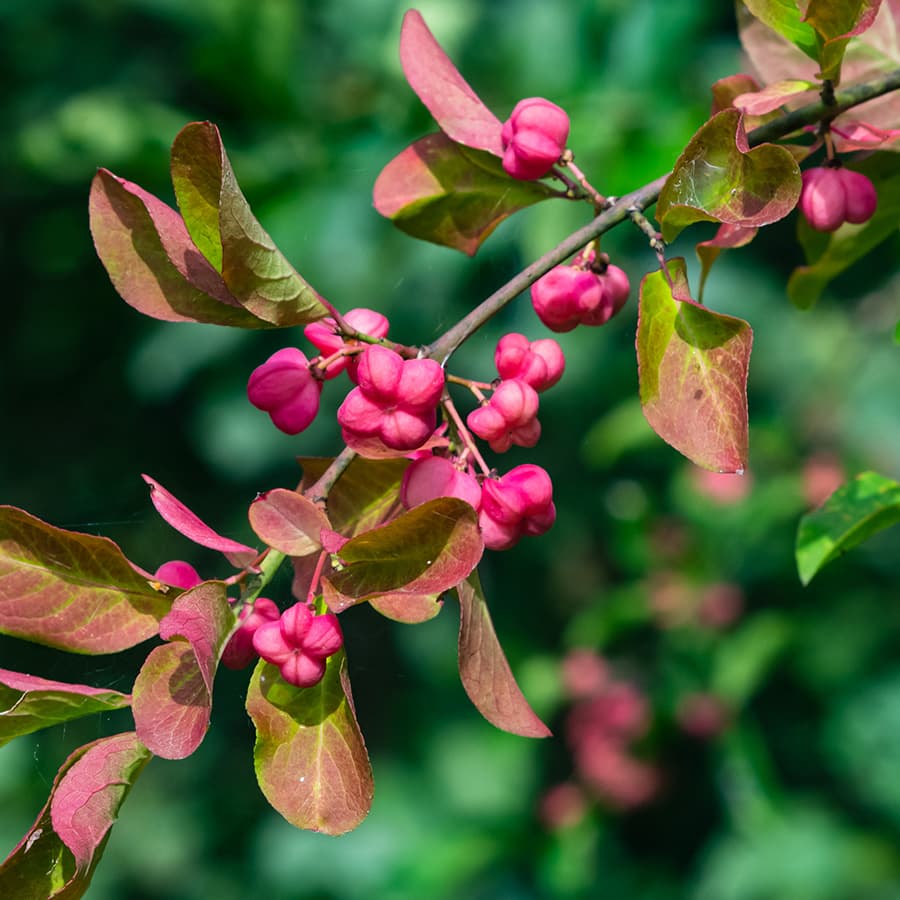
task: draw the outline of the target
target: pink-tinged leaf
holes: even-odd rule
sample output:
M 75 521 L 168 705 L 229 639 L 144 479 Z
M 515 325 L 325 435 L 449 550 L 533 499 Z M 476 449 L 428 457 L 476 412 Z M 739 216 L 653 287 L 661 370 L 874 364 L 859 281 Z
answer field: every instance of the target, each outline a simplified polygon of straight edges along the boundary
M 236 298 L 231 295 L 221 277 L 210 265 L 193 243 L 180 216 L 166 204 L 136 185 L 100 168 L 92 183 L 90 197 L 90 226 L 96 250 L 116 290 L 128 304 L 147 316 L 167 321 L 212 323 L 248 328 L 272 327 L 241 307 Z
M 696 247 L 696 253 L 701 263 L 702 269 L 699 291 L 699 295 L 701 299 L 709 272 L 722 250 L 739 248 L 747 245 L 755 238 L 759 229 L 755 227 L 746 228 L 739 225 L 724 224 L 719 227 L 714 238 L 698 243 Z
M 798 236 L 808 263 L 796 268 L 788 280 L 787 291 L 792 302 L 801 309 L 808 309 L 814 305 L 830 282 L 888 238 L 896 235 L 900 221 L 900 169 L 892 153 L 876 153 L 852 167 L 871 179 L 878 195 L 878 204 L 872 217 L 862 225 L 845 224 L 832 234 L 814 231 L 802 217 L 798 217 Z
M 163 639 L 183 638 L 153 649 L 138 674 L 133 690 L 133 712 L 138 736 L 155 755 L 168 759 L 181 759 L 193 753 L 202 741 L 208 728 L 211 709 L 213 678 L 223 647 L 235 624 L 235 617 L 227 601 L 225 585 L 220 582 L 206 582 L 178 596 L 171 612 L 159 626 Z
M 505 173 L 499 161 L 489 154 L 468 148 L 440 133 L 420 138 L 388 163 L 379 175 L 374 186 L 373 200 L 376 210 L 401 230 L 415 237 L 455 249 L 472 256 L 503 219 L 517 211 L 545 199 L 561 196 L 559 192 L 539 181 L 515 180 Z
M 734 99 L 733 106 L 743 111 L 746 115 L 761 116 L 779 109 L 790 99 L 812 102 L 814 98 L 810 92 L 818 91 L 817 85 L 807 81 L 794 79 L 774 83 L 761 90 L 739 94 Z
M 734 106 L 734 99 L 740 95 L 758 91 L 762 88 L 753 76 L 743 73 L 739 73 L 718 80 L 712 84 L 711 89 L 713 97 L 711 111 L 712 115 Z
M 159 515 L 174 529 L 198 545 L 221 552 L 235 567 L 243 568 L 252 564 L 258 556 L 258 552 L 252 548 L 218 534 L 154 479 L 145 474 L 141 476 L 149 486 L 151 500 Z
M 410 462 L 408 458 L 381 460 L 372 460 L 356 456 L 329 493 L 327 500 L 328 517 L 335 531 L 349 537 L 374 528 L 393 518 L 403 510 L 399 495 L 403 475 Z M 302 490 L 307 491 L 326 470 L 333 460 L 326 458 L 301 457 L 299 461 L 303 469 Z
M 551 732 L 532 710 L 516 682 L 495 632 L 477 571 L 473 572 L 455 588 L 460 602 L 459 667 L 461 681 L 469 698 L 484 718 L 500 729 L 526 737 L 549 737 Z
M 788 41 L 813 60 L 818 60 L 818 48 L 815 31 L 810 24 L 804 22 L 796 2 L 792 0 L 742 0 L 744 7 L 763 25 Z M 738 12 L 742 11 L 740 3 Z
M 345 544 L 340 551 L 342 568 L 329 577 L 335 590 L 348 598 L 348 604 L 382 594 L 438 594 L 454 586 L 472 571 L 483 554 L 483 545 L 474 509 L 462 500 L 445 497 L 430 501 L 400 515 L 386 524 L 356 536 Z
M 117 691 L 76 684 L 54 681 L 21 673 L 0 669 L 0 746 L 21 735 L 28 734 L 59 723 L 86 716 L 130 706 L 131 698 Z
M 266 799 L 288 822 L 299 828 L 338 835 L 351 830 L 361 823 L 370 810 L 374 788 L 371 767 L 353 707 L 345 655 L 343 649 L 328 659 L 325 677 L 312 688 L 298 689 L 282 680 L 276 666 L 260 661 L 253 674 L 247 694 L 246 707 L 256 729 L 254 757 L 257 780 Z
M 378 596 L 369 599 L 369 605 L 382 615 L 394 621 L 406 624 L 417 624 L 428 621 L 437 616 L 443 607 L 443 603 L 440 599 L 441 594 L 421 595 L 398 593 Z
M 684 227 L 698 221 L 715 221 L 749 228 L 769 224 L 782 218 L 793 209 L 799 198 L 801 183 L 799 168 L 790 152 L 774 144 L 764 144 L 749 150 L 739 110 L 729 109 L 717 114 L 705 123 L 693 137 L 677 161 L 661 192 L 656 211 L 665 241 L 672 241 Z
M 14 507 L 0 507 L 0 632 L 72 652 L 95 654 L 117 652 L 142 642 L 158 632 L 159 621 L 170 609 L 170 601 L 138 574 L 116 545 L 109 539 L 58 529 Z
M 804 17 L 805 22 L 814 28 L 819 39 L 819 60 L 822 79 L 831 79 L 835 84 L 840 81 L 842 63 L 850 38 L 869 30 L 874 25 L 882 0 L 808 0 Z
M 294 491 L 283 489 L 274 489 L 259 496 L 249 507 L 250 524 L 257 535 L 265 544 L 289 556 L 302 557 L 316 552 L 322 548 L 321 533 L 323 529 L 330 530 L 331 525 L 324 511 L 311 500 Z
M 317 574 L 320 554 L 315 553 L 301 557 L 294 557 L 290 559 L 293 568 L 292 593 L 299 601 L 307 602 L 313 579 Z
M 62 764 L 54 781 L 48 801 L 29 831 L 0 867 L 0 897 L 18 900 L 77 900 L 86 893 L 122 802 L 151 755 L 132 732 L 104 738 L 79 748 Z
M 894 128 L 882 129 L 865 122 L 848 119 L 842 117 L 839 126 L 832 125 L 832 132 L 836 151 L 843 153 L 861 150 L 888 149 L 888 145 L 900 141 L 900 128 Z
M 679 258 L 668 263 L 669 283 L 663 270 L 647 274 L 641 284 L 638 330 L 636 339 L 641 401 L 645 416 L 656 433 L 697 465 L 719 472 L 740 473 L 746 468 L 748 448 L 748 420 L 746 386 L 753 331 L 743 320 L 713 312 L 690 300 L 684 260 Z
M 486 106 L 465 80 L 438 43 L 417 10 L 411 9 L 404 15 L 400 40 L 400 58 L 404 73 L 410 86 L 430 112 L 443 132 L 453 140 L 471 148 L 485 151 L 499 157 L 503 154 L 501 136 L 502 124 Z
M 247 311 L 278 327 L 305 324 L 327 316 L 328 312 L 319 296 L 288 262 L 255 217 L 239 187 L 216 126 L 208 122 L 194 122 L 184 127 L 175 138 L 172 149 L 172 178 L 177 200 L 187 228 L 206 259 L 220 273 L 227 288 Z

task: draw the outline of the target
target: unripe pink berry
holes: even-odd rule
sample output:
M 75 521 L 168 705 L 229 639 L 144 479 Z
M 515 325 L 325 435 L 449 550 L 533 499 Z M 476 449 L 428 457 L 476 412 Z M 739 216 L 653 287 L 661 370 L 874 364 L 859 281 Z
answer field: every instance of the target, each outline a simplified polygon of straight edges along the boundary
M 495 352 L 495 363 L 500 377 L 505 380 L 518 378 L 527 383 L 538 392 L 542 392 L 557 383 L 562 376 L 565 366 L 565 360 L 562 349 L 555 340 L 548 338 L 530 342 L 523 334 L 511 333 L 501 338 Z
M 862 224 L 872 217 L 877 205 L 877 195 L 873 184 L 865 175 L 842 168 L 826 166 L 808 169 L 802 172 L 802 186 L 798 206 L 812 228 L 819 231 L 828 232 L 834 231 L 846 222 Z
M 334 319 L 328 317 L 305 326 L 304 333 L 307 338 L 319 351 L 323 357 L 332 356 L 344 347 L 359 346 L 357 341 L 346 341 L 338 331 Z M 356 308 L 348 311 L 343 317 L 345 321 L 359 332 L 378 338 L 385 338 L 389 329 L 389 321 L 384 315 L 367 308 Z M 351 378 L 355 377 L 355 357 L 345 356 L 329 364 L 323 373 L 326 380 L 335 377 L 349 367 Z
M 532 180 L 547 175 L 562 155 L 565 149 L 570 127 L 568 115 L 558 106 L 543 98 L 527 98 L 517 104 L 502 128 L 501 140 L 504 153 L 502 162 L 504 170 L 515 179 Z
M 448 458 L 436 456 L 428 456 L 411 463 L 404 474 L 400 492 L 401 502 L 408 509 L 440 497 L 455 497 L 463 500 L 478 510 L 481 503 L 481 487 L 473 476 L 467 472 L 459 470 Z
M 154 577 L 161 583 L 187 590 L 200 584 L 203 580 L 195 568 L 185 561 L 173 560 L 162 564 L 157 570 Z
M 253 636 L 260 626 L 268 622 L 276 622 L 280 616 L 280 611 L 273 601 L 264 597 L 258 597 L 252 605 L 244 605 L 239 614 L 239 626 L 227 643 L 223 651 L 221 661 L 224 666 L 231 669 L 242 669 L 251 664 L 258 656 L 253 645 Z
M 515 467 L 499 479 L 486 479 L 482 485 L 482 505 L 479 518 L 484 543 L 487 548 L 496 550 L 507 549 L 512 546 L 524 535 L 536 536 L 548 530 L 555 520 L 556 512 L 552 500 L 552 483 L 546 471 L 533 463 Z
M 604 287 L 596 273 L 571 266 L 557 266 L 539 279 L 531 287 L 532 305 L 543 324 L 551 330 L 558 333 L 570 331 L 580 324 L 583 317 L 602 304 Z
M 284 348 L 271 356 L 268 360 L 253 371 L 249 379 L 247 391 L 249 400 L 253 405 L 269 414 L 276 427 L 288 434 L 298 434 L 310 425 L 318 412 L 322 383 L 311 374 L 306 356 L 298 348 Z
M 537 392 L 528 384 L 518 378 L 501 382 L 486 405 L 474 410 L 467 418 L 468 427 L 478 436 L 488 441 L 494 452 L 504 452 L 514 445 L 528 447 L 535 446 L 540 436 L 540 425 L 536 418 L 539 402 Z
M 861 224 L 869 220 L 875 212 L 877 205 L 877 194 L 874 186 L 870 179 L 862 174 L 845 168 L 837 169 L 844 189 L 846 202 L 845 211 L 845 220 L 853 224 Z

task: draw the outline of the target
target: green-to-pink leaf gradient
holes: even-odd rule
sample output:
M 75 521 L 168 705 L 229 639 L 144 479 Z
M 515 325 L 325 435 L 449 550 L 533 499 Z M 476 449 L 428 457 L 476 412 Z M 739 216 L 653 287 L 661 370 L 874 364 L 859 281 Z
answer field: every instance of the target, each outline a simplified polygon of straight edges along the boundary
M 52 787 L 49 800 L 26 835 L 0 867 L 0 897 L 19 900 L 77 900 L 86 892 L 122 802 L 151 755 L 133 733 L 125 733 L 99 740 L 79 748 L 61 766 Z
M 135 645 L 157 633 L 160 619 L 169 611 L 171 601 L 163 594 L 153 589 L 147 579 L 141 576 L 113 542 L 105 538 L 59 529 L 13 507 L 0 507 L 0 632 L 72 652 L 94 654 L 113 653 Z
M 155 648 L 147 658 L 138 675 L 133 688 L 133 711 L 138 736 L 155 755 L 169 759 L 180 759 L 192 754 L 202 741 L 208 728 L 211 710 L 213 678 L 224 644 L 235 624 L 235 618 L 226 598 L 225 585 L 219 582 L 205 582 L 179 596 L 174 602 L 172 610 L 160 625 L 160 636 L 170 642 Z
M 127 707 L 132 700 L 129 696 L 113 690 L 50 680 L 0 668 L 0 747 L 17 737 L 77 718 Z
M 460 604 L 459 667 L 461 681 L 469 698 L 482 715 L 497 728 L 526 737 L 546 737 L 552 734 L 531 708 L 517 684 L 496 635 L 477 571 L 473 572 L 455 587 Z
M 559 192 L 540 182 L 515 180 L 505 173 L 498 159 L 490 154 L 463 146 L 440 132 L 417 140 L 387 164 L 377 178 L 373 193 L 374 207 L 401 230 L 415 237 L 452 248 L 473 255 L 501 221 L 516 211 L 550 197 L 559 196 Z
M 323 681 L 310 688 L 297 688 L 282 680 L 276 667 L 260 660 L 253 674 L 247 696 L 246 707 L 256 729 L 254 756 L 257 780 L 266 799 L 287 821 L 299 828 L 338 835 L 353 829 L 364 819 L 370 809 L 374 788 L 371 766 L 353 708 L 344 650 L 329 658 Z
M 297 492 L 284 489 L 274 489 L 258 496 L 249 509 L 249 518 L 253 530 L 264 543 L 289 556 L 306 556 L 321 549 L 321 529 L 331 529 L 331 525 L 324 511 L 312 501 Z
M 668 279 L 662 270 L 650 273 L 643 279 L 640 292 L 637 349 L 641 404 L 646 418 L 656 433 L 697 465 L 719 472 L 740 473 L 746 469 L 748 449 L 748 419 L 746 387 L 752 336 L 751 327 L 743 320 L 711 311 L 691 300 L 683 258 L 668 263 Z
M 684 227 L 698 221 L 715 221 L 747 228 L 769 224 L 786 216 L 795 206 L 799 198 L 801 183 L 798 165 L 787 149 L 768 143 L 750 150 L 739 109 L 726 109 L 710 118 L 692 138 L 676 163 L 660 194 L 656 214 L 666 241 L 672 241 Z
M 796 546 L 796 559 L 800 580 L 805 586 L 828 563 L 878 532 L 900 522 L 900 483 L 873 472 L 865 472 L 836 490 L 822 506 L 804 516 L 799 525 Z

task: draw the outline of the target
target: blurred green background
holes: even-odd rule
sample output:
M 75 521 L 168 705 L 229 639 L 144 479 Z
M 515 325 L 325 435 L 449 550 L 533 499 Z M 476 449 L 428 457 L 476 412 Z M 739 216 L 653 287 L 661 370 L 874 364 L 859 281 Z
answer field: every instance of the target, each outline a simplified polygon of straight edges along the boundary
M 152 761 L 126 802 L 88 896 L 95 900 L 589 897 L 718 900 L 882 900 L 900 897 L 900 535 L 895 528 L 856 550 L 802 590 L 793 565 L 797 519 L 843 478 L 867 468 L 900 477 L 896 238 L 832 284 L 817 309 L 801 314 L 787 303 L 783 283 L 800 258 L 793 215 L 715 265 L 704 301 L 750 321 L 756 333 L 750 380 L 751 462 L 749 475 L 707 478 L 654 436 L 639 413 L 633 343 L 636 303 L 606 327 L 564 334 L 568 373 L 541 403 L 545 437 L 534 451 L 515 450 L 497 464 L 540 463 L 553 475 L 560 518 L 549 535 L 487 557 L 481 568 L 498 632 L 526 694 L 558 736 L 538 743 L 495 731 L 468 704 L 455 672 L 456 613 L 452 603 L 432 622 L 416 627 L 393 624 L 362 607 L 344 615 L 356 705 L 373 760 L 377 792 L 369 820 L 339 840 L 293 830 L 265 804 L 252 778 L 252 730 L 241 705 L 246 673 L 220 673 L 212 729 L 199 751 L 186 762 Z M 320 419 L 299 439 L 281 435 L 245 399 L 246 376 L 271 353 L 303 336 L 158 323 L 142 317 L 118 299 L 92 250 L 87 223 L 88 183 L 101 164 L 170 201 L 168 144 L 186 121 L 216 121 L 243 188 L 261 222 L 304 276 L 338 307 L 371 306 L 389 315 L 396 340 L 423 344 L 587 218 L 585 209 L 547 203 L 506 221 L 474 260 L 404 237 L 371 209 L 371 185 L 383 164 L 433 124 L 402 78 L 396 52 L 403 6 L 392 0 L 192 0 L 5 0 L 0 7 L 0 149 L 5 325 L 0 356 L 0 499 L 58 525 L 109 536 L 148 570 L 171 558 L 189 558 L 207 578 L 222 573 L 219 562 L 171 531 L 153 513 L 140 472 L 152 474 L 222 533 L 252 541 L 245 508 L 258 491 L 297 483 L 296 455 L 336 453 L 338 385 L 327 386 Z M 708 112 L 711 81 L 742 69 L 731 3 L 631 0 L 479 2 L 421 3 L 422 14 L 473 85 L 502 119 L 522 96 L 545 95 L 570 111 L 577 161 L 604 193 L 621 194 L 665 172 Z M 10 850 L 34 820 L 61 759 L 83 742 L 130 727 L 126 713 L 49 730 L 0 748 L 0 851 Z M 612 683 L 627 686 L 642 723 L 622 751 L 652 785 L 639 802 L 622 801 L 627 775 L 580 745 L 574 722 L 598 711 L 579 679 L 598 662 L 578 647 L 601 656 Z M 127 690 L 146 649 L 117 658 L 74 657 L 1 638 L 0 667 Z M 490 380 L 494 343 L 506 330 L 546 337 L 524 297 L 459 352 L 453 371 Z M 620 227 L 602 244 L 636 285 L 655 260 L 639 234 Z M 697 275 L 692 245 L 713 231 L 697 226 L 675 248 Z M 284 604 L 290 591 L 286 576 L 270 593 Z M 697 720 L 697 694 L 715 714 Z

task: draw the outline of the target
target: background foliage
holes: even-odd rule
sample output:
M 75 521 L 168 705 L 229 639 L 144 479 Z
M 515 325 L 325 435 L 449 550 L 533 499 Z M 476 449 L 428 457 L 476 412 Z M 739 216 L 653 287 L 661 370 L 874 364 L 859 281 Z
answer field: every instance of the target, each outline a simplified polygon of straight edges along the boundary
M 357 708 L 377 772 L 374 810 L 359 831 L 339 840 L 294 831 L 266 805 L 251 777 L 251 728 L 240 703 L 244 673 L 219 672 L 234 683 L 234 703 L 220 690 L 212 731 L 196 755 L 178 765 L 155 759 L 133 790 L 88 896 L 99 898 L 491 897 L 586 896 L 736 900 L 900 897 L 900 625 L 896 528 L 860 547 L 803 590 L 792 561 L 797 520 L 844 471 L 900 475 L 900 403 L 896 389 L 897 237 L 832 284 L 816 310 L 799 313 L 787 300 L 783 284 L 801 257 L 793 215 L 718 262 L 704 293 L 708 306 L 749 319 L 756 333 L 750 376 L 751 467 L 743 481 L 703 476 L 651 433 L 637 405 L 633 303 L 608 326 L 564 335 L 569 370 L 541 409 L 545 439 L 509 464 L 534 460 L 553 474 L 561 517 L 549 535 L 488 559 L 482 568 L 497 628 L 526 693 L 559 737 L 536 743 L 492 730 L 468 704 L 455 674 L 455 610 L 415 629 L 389 623 L 363 607 L 344 615 Z M 391 317 L 393 338 L 408 343 L 428 341 L 583 220 L 583 211 L 547 203 L 505 222 L 475 260 L 405 238 L 370 209 L 371 184 L 385 162 L 433 125 L 400 74 L 396 41 L 404 7 L 390 0 L 351 0 L 319 5 L 280 0 L 7 0 L 0 9 L 3 136 L 0 151 L 6 315 L 0 357 L 0 406 L 5 438 L 0 456 L 0 499 L 66 528 L 109 535 L 147 569 L 179 556 L 213 577 L 213 560 L 163 525 L 150 506 L 140 472 L 151 472 L 224 534 L 252 539 L 243 511 L 257 491 L 296 483 L 295 454 L 336 453 L 340 437 L 326 413 L 298 440 L 281 435 L 245 399 L 246 378 L 287 336 L 147 321 L 117 298 L 94 254 L 87 226 L 87 188 L 101 164 L 169 199 L 168 146 L 182 123 L 205 118 L 218 123 L 241 184 L 259 219 L 306 278 L 338 307 L 372 306 Z M 521 96 L 545 95 L 570 111 L 579 166 L 608 194 L 623 193 L 665 172 L 709 111 L 709 83 L 743 68 L 729 4 L 654 0 L 483 3 L 421 4 L 428 23 L 489 106 L 502 118 Z M 542 793 L 572 774 L 560 664 L 568 649 L 592 646 L 649 697 L 653 725 L 637 750 L 663 773 L 655 801 L 627 814 L 594 802 L 579 824 L 553 829 L 537 814 Z M 55 769 L 75 745 L 121 729 L 128 713 L 110 712 L 0 747 L 0 846 L 13 847 L 44 801 Z M 79 659 L 0 637 L 0 666 L 45 676 L 127 690 L 135 674 L 96 658 Z M 455 370 L 490 378 L 492 346 L 504 330 L 545 336 L 524 297 L 461 350 Z M 712 742 L 687 737 L 676 723 L 679 700 L 694 691 L 714 691 L 732 707 L 731 726 Z M 694 608 L 717 583 L 738 588 L 744 615 L 724 632 L 703 624 Z M 636 282 L 655 262 L 641 235 L 619 227 L 603 246 Z M 691 244 L 715 231 L 700 226 L 676 243 L 697 278 Z

